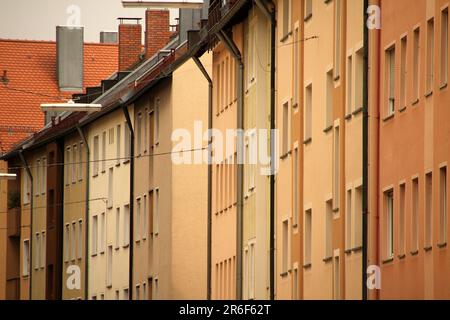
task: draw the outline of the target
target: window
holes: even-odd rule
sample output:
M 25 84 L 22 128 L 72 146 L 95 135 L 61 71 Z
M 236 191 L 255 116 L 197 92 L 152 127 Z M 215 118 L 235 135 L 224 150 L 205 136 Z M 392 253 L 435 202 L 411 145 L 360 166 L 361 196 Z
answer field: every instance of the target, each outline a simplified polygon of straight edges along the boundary
M 155 141 L 155 145 L 159 144 L 159 135 L 160 111 L 160 100 L 161 99 L 157 98 L 155 100 L 155 110 L 154 114 L 155 118 L 154 129 L 155 130 L 154 135 Z
M 325 258 L 327 259 L 332 257 L 333 253 L 333 215 L 332 200 L 328 200 L 325 205 L 326 205 L 326 209 L 325 226 L 326 230 L 325 231 Z
M 448 48 L 448 7 L 441 12 L 441 53 L 440 74 L 440 78 L 441 86 L 446 86 L 448 79 L 448 62 L 449 56 L 448 58 L 449 53 Z
M 47 161 L 45 157 L 43 157 L 41 163 L 42 161 L 41 171 L 42 171 L 41 175 L 42 179 L 41 188 L 41 194 L 45 195 L 47 187 Z
M 22 260 L 23 264 L 22 269 L 22 274 L 24 277 L 29 276 L 30 268 L 30 244 L 28 239 L 27 239 L 23 241 L 23 255 Z
M 282 37 L 285 38 L 289 35 L 290 29 L 290 25 L 291 17 L 290 10 L 291 0 L 283 0 L 283 27 L 282 31 L 283 31 Z
M 92 230 L 92 240 L 91 238 L 92 244 L 92 255 L 97 255 L 98 249 L 98 217 L 96 214 L 94 217 L 93 215 Z
M 333 155 L 333 210 L 339 210 L 340 192 L 340 135 L 339 126 L 334 127 L 334 132 Z
M 106 131 L 103 131 L 102 136 L 102 160 L 103 158 L 102 165 L 102 173 L 104 173 L 106 169 L 106 135 Z
M 345 229 L 346 233 L 345 238 L 345 249 L 348 250 L 352 249 L 352 189 L 348 189 L 347 192 L 346 201 L 347 201 L 346 205 L 346 209 L 345 224 L 346 225 Z
M 108 179 L 108 195 L 107 204 L 107 208 L 110 209 L 113 207 L 113 203 L 114 185 L 114 181 L 113 168 L 109 168 Z
M 355 106 L 356 110 L 354 111 L 360 110 L 364 107 L 363 104 L 363 95 L 364 75 L 364 48 L 360 48 L 356 53 L 355 56 L 355 94 L 354 92 L 355 98 Z
M 332 127 L 333 125 L 333 95 L 334 87 L 333 74 L 333 70 L 331 70 L 327 72 L 326 77 L 326 119 L 325 128 L 327 129 Z
M 346 115 L 351 115 L 352 111 L 353 97 L 353 58 L 351 54 L 347 59 L 347 104 Z
M 311 84 L 306 87 L 305 97 L 304 124 L 304 136 L 305 142 L 311 141 L 312 137 L 312 95 L 313 91 L 312 84 Z
M 65 262 L 69 262 L 70 256 L 70 243 L 71 239 L 70 238 L 70 225 L 68 224 L 65 225 L 64 234 L 64 260 Z
M 419 81 L 420 59 L 420 28 L 416 28 L 414 31 L 413 40 L 414 41 L 413 48 L 413 89 L 414 101 L 417 101 L 419 98 Z
M 140 293 L 140 285 L 138 285 L 140 284 L 136 285 L 135 294 L 135 300 L 141 300 Z
M 143 150 L 144 148 L 144 153 L 146 153 L 148 149 L 148 120 L 146 116 L 148 112 L 148 110 L 146 107 L 145 109 L 143 121 L 144 125 L 144 134 L 143 132 L 144 139 L 144 143 Z
M 445 167 L 440 168 L 439 189 L 439 244 L 443 244 L 447 242 L 447 168 Z
M 155 189 L 154 209 L 154 218 L 153 227 L 154 233 L 156 236 L 159 232 L 159 188 Z
M 299 37 L 299 28 L 297 25 L 294 31 L 293 48 L 293 103 L 294 107 L 298 107 L 299 97 L 299 85 L 300 67 L 299 69 L 300 62 Z
M 23 178 L 23 204 L 29 204 L 30 200 L 31 186 L 29 176 L 25 169 L 24 168 L 22 172 Z
M 282 224 L 282 276 L 283 276 L 287 275 L 289 267 L 289 257 L 290 253 L 289 246 L 289 224 L 288 220 L 284 220 Z
M 142 141 L 142 114 L 138 112 L 136 125 L 137 141 L 137 154 L 140 155 L 141 155 Z
M 427 23 L 427 54 L 426 77 L 426 93 L 427 95 L 431 93 L 432 93 L 433 89 L 434 77 L 434 20 L 432 17 Z
M 398 255 L 400 256 L 404 255 L 405 251 L 405 216 L 406 192 L 406 188 L 405 183 L 402 183 L 399 188 L 399 209 L 398 242 Z
M 47 232 L 43 231 L 41 233 L 41 243 L 40 260 L 40 265 L 39 265 L 42 270 L 45 266 L 46 258 L 46 233 Z
M 312 209 L 309 209 L 305 211 L 304 229 L 305 227 L 304 234 L 304 265 L 306 266 L 310 266 L 312 262 L 312 213 Z
M 293 291 L 292 296 L 293 300 L 298 300 L 298 269 L 296 266 L 293 270 Z
M 130 237 L 130 210 L 129 205 L 125 205 L 124 208 L 124 225 L 123 223 L 124 229 L 124 233 L 123 246 L 126 247 L 129 245 Z
M 115 248 L 116 250 L 119 249 L 120 230 L 120 207 L 116 208 L 116 212 L 115 229 Z
M 412 181 L 412 208 L 411 215 L 412 213 L 411 222 L 411 252 L 417 252 L 418 248 L 418 235 L 419 213 L 419 182 L 418 178 L 414 178 Z
M 41 234 L 37 233 L 35 235 L 35 245 L 33 246 L 34 248 L 34 269 L 37 270 L 39 269 L 40 261 L 41 242 L 40 235 Z
M 354 248 L 361 248 L 362 246 L 362 234 L 363 230 L 362 221 L 363 214 L 362 199 L 363 195 L 362 186 L 360 186 L 355 188 L 355 195 L 354 228 Z
M 116 290 L 115 293 L 115 300 L 120 300 L 120 294 L 119 290 Z
M 407 67 L 406 69 L 407 63 L 407 36 L 406 36 L 401 39 L 401 46 L 400 50 L 401 50 L 400 72 L 400 107 L 402 108 L 406 107 L 407 102 L 406 101 L 406 94 L 407 88 L 406 90 Z
M 81 181 L 83 180 L 83 153 L 84 143 L 80 141 L 79 146 L 78 164 L 78 180 Z
M 128 288 L 125 288 L 123 291 L 124 300 L 129 300 L 129 292 Z
M 114 128 L 110 128 L 108 132 L 109 142 L 108 140 L 109 144 L 110 145 L 114 144 L 115 133 L 114 132 Z
M 340 75 L 341 55 L 341 19 L 342 21 L 341 12 L 341 0 L 335 0 L 335 6 L 334 29 L 334 35 L 335 39 L 334 50 L 334 66 L 335 64 L 334 70 L 335 74 L 334 75 L 336 80 L 339 79 Z
M 106 287 L 108 288 L 112 287 L 112 277 L 113 259 L 113 249 L 112 245 L 110 245 L 108 246 L 107 255 L 107 268 L 106 283 Z
M 116 142 L 116 165 L 120 165 L 121 151 L 121 124 L 117 125 L 116 130 L 117 137 Z
M 148 300 L 147 295 L 147 286 L 145 282 L 143 283 L 142 284 L 142 294 L 143 300 Z
M 308 18 L 312 17 L 312 2 L 314 1 L 310 0 L 305 0 L 305 20 L 310 19 Z
M 256 61 L 257 57 L 255 55 L 256 49 L 257 51 L 256 44 L 256 28 L 255 26 L 257 22 L 256 18 L 252 18 L 250 22 L 249 21 L 247 40 L 248 41 L 247 46 L 247 66 L 248 64 L 247 71 L 247 87 L 251 85 L 255 81 L 256 75 Z M 223 94 L 223 100 L 226 100 L 225 94 Z M 222 72 L 222 76 L 224 76 L 224 72 Z
M 97 176 L 98 175 L 99 167 L 99 137 L 97 136 L 96 135 L 93 139 L 93 158 L 94 156 L 93 162 L 94 160 L 93 167 L 93 176 Z M 65 180 L 68 181 L 68 180 L 69 179 Z
M 386 216 L 385 214 L 386 222 L 386 258 L 389 259 L 393 257 L 394 251 L 394 198 L 393 189 L 385 192 L 385 208 Z
M 76 183 L 77 175 L 77 167 L 76 163 L 77 163 L 78 150 L 78 146 L 75 144 L 74 146 L 73 144 L 72 155 L 72 174 L 71 172 L 72 177 L 71 182 L 73 183 L 71 184 Z
M 341 297 L 340 292 L 341 291 L 340 284 L 341 284 L 340 277 L 340 258 L 338 253 L 334 258 L 333 265 L 333 299 L 336 300 L 340 300 Z
M 80 219 L 78 222 L 78 228 L 77 247 L 77 257 L 80 261 L 82 259 L 83 255 L 83 221 Z
M 40 160 L 37 160 L 35 166 L 34 170 L 35 176 L 35 187 L 34 191 L 36 196 L 37 196 L 40 194 L 41 180 L 40 173 L 41 175 L 41 169 Z
M 254 291 L 255 289 L 255 243 L 253 242 L 254 243 L 250 243 L 249 248 L 249 293 L 249 299 L 254 299 L 255 297 Z M 231 283 L 231 281 L 228 282 Z
M 299 176 L 299 159 L 298 148 L 297 146 L 294 150 L 293 177 L 293 227 L 297 227 L 299 222 L 299 190 L 300 177 Z
M 72 222 L 71 229 L 71 237 L 70 235 L 71 241 L 70 245 L 71 249 L 71 254 L 70 252 L 71 261 L 75 261 L 76 259 L 76 251 L 77 239 L 76 226 L 76 222 Z
M 425 180 L 425 248 L 427 249 L 431 248 L 432 244 L 432 211 L 433 209 L 432 204 L 433 200 L 432 197 L 433 190 L 432 181 L 432 174 L 431 172 L 427 174 L 426 173 Z
M 124 138 L 124 146 L 125 150 L 124 159 L 125 157 L 124 162 L 126 162 L 130 161 L 131 151 L 131 135 L 130 130 L 128 126 L 127 122 L 125 122 L 124 127 L 124 133 L 125 131 Z
M 64 168 L 65 180 L 65 185 L 68 186 L 70 182 L 70 166 L 71 156 L 70 158 L 71 152 L 71 147 L 67 147 L 66 150 L 64 162 L 65 164 Z M 94 157 L 95 155 L 95 149 L 94 151 Z M 94 139 L 94 144 L 95 142 L 95 137 Z M 95 171 L 95 168 L 94 169 Z
M 221 106 L 221 89 L 220 85 L 221 73 L 221 65 L 219 62 L 216 66 L 216 81 L 217 85 L 215 86 L 216 90 L 216 95 L 215 93 L 216 99 L 216 115 L 219 115 Z
M 141 217 L 141 198 L 138 198 L 136 201 L 136 214 L 134 224 L 135 241 L 138 242 L 140 241 L 140 235 Z
M 385 75 L 386 79 L 385 83 L 386 87 L 387 105 L 387 116 L 393 115 L 395 111 L 395 46 L 392 46 L 390 49 L 386 50 L 386 73 Z
M 103 213 L 101 214 L 100 227 L 100 244 L 99 249 L 101 254 L 103 254 L 105 251 L 106 233 L 106 220 L 105 213 Z
M 288 154 L 290 147 L 290 119 L 289 104 L 290 103 L 286 102 L 283 105 L 283 140 L 282 153 L 284 157 Z
M 148 220 L 147 203 L 147 197 L 148 196 L 144 195 L 143 200 L 143 225 L 142 238 L 145 240 L 147 238 L 148 226 Z
M 148 203 L 149 215 L 148 219 L 149 227 L 149 234 L 152 235 L 153 235 L 154 213 L 154 192 L 152 189 L 149 194 L 149 205 Z

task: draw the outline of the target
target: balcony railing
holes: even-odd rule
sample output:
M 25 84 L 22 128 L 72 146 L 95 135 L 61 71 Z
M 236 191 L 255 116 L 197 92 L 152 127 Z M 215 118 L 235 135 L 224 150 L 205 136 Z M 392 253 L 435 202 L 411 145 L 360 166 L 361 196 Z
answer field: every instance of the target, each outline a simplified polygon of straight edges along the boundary
M 20 208 L 14 208 L 8 210 L 7 219 L 7 233 L 8 237 L 20 237 Z
M 213 0 L 210 5 L 209 9 L 208 22 L 208 30 L 211 30 L 230 10 L 237 1 L 238 0 Z

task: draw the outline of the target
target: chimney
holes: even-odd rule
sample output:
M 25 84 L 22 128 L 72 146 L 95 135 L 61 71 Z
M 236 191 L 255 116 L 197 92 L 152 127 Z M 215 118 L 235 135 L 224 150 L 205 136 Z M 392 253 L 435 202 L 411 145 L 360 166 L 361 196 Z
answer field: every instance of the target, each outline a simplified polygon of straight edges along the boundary
M 145 45 L 146 48 L 145 53 L 145 58 L 148 59 L 153 56 L 156 52 L 160 50 L 165 46 L 166 46 L 170 39 L 172 34 L 170 30 L 169 21 L 169 10 L 146 10 L 146 22 Z
M 118 33 L 114 31 L 101 31 L 100 34 L 100 43 L 104 43 L 117 44 Z
M 128 71 L 141 60 L 142 48 L 142 39 L 141 41 L 142 28 L 140 22 L 141 18 L 119 18 L 120 22 L 119 27 L 119 71 Z
M 59 89 L 62 91 L 69 91 L 74 92 L 83 90 L 84 52 L 84 31 L 83 27 L 76 27 L 57 26 L 56 31 L 57 63 L 57 74 Z

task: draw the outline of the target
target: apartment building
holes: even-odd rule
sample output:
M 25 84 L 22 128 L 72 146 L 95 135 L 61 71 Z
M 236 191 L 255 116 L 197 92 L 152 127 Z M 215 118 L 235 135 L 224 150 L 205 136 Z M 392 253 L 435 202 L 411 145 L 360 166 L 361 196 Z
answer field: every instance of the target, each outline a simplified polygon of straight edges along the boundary
M 413 7 L 409 1 L 375 1 L 381 9 L 382 29 L 370 31 L 370 65 L 376 70 L 372 76 L 374 83 L 369 89 L 371 122 L 370 158 L 378 170 L 370 172 L 372 181 L 369 196 L 372 200 L 370 210 L 378 213 L 378 219 L 372 217 L 369 232 L 369 265 L 378 265 L 381 271 L 381 286 L 369 296 L 375 299 L 448 299 L 450 280 L 448 273 L 450 260 L 447 244 L 449 233 L 448 211 L 447 168 L 449 154 L 448 109 L 448 44 L 449 38 L 448 1 L 416 1 Z M 408 11 L 406 15 L 394 14 Z
M 363 18 L 363 1 L 334 0 L 330 1 L 279 1 L 277 42 L 279 72 L 277 104 L 277 125 L 280 131 L 280 160 L 277 183 L 277 299 L 361 299 L 362 290 L 362 139 Z

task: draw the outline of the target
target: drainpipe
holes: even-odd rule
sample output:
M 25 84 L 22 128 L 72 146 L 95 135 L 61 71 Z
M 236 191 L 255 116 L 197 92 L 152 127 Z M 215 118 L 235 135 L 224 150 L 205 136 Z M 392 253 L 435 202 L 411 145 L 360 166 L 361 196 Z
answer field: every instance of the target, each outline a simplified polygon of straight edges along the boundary
M 29 253 L 30 257 L 29 268 L 29 300 L 32 300 L 32 274 L 33 270 L 32 263 L 33 251 L 32 247 L 33 239 L 33 197 L 34 193 L 33 182 L 33 177 L 31 171 L 21 149 L 19 152 L 19 156 L 22 163 L 23 167 L 25 167 L 27 174 L 31 184 L 30 189 L 30 228 L 29 247 L 30 251 Z
M 212 262 L 211 253 L 212 231 L 212 157 L 211 159 L 212 151 L 212 135 L 211 133 L 213 117 L 212 115 L 213 109 L 212 103 L 213 91 L 213 83 L 211 78 L 201 62 L 198 57 L 194 56 L 193 59 L 197 66 L 204 76 L 208 82 L 208 159 L 207 196 L 207 300 L 211 300 L 211 274 Z
M 273 9 L 270 11 L 264 3 L 260 0 L 255 0 L 256 4 L 267 18 L 271 21 L 271 53 L 270 96 L 270 120 L 271 136 L 270 140 L 271 142 L 270 146 L 271 162 L 270 189 L 270 265 L 270 300 L 275 300 L 275 161 L 276 157 L 275 138 L 273 134 L 275 127 L 275 90 L 276 92 L 275 84 L 276 80 L 275 76 L 276 44 L 276 29 L 275 6 L 273 1 L 269 1 Z
M 86 176 L 85 181 L 86 185 L 85 196 L 86 200 L 85 205 L 85 261 L 85 300 L 89 300 L 89 293 L 88 289 L 89 283 L 89 219 L 90 221 L 89 212 L 89 208 L 90 178 L 90 151 L 88 142 L 84 133 L 81 128 L 77 125 L 77 130 L 86 147 Z
M 368 133 L 368 120 L 369 116 L 368 111 L 368 64 L 369 44 L 368 29 L 364 22 L 368 20 L 368 15 L 367 11 L 368 5 L 368 0 L 364 0 L 363 13 L 364 18 L 363 22 L 364 34 L 364 49 L 363 72 L 363 107 L 364 105 L 363 114 L 363 197 L 362 201 L 363 211 L 363 223 L 362 227 L 363 243 L 362 253 L 363 257 L 362 262 L 362 299 L 367 301 L 367 282 L 368 242 L 368 168 L 369 164 L 368 161 L 369 151 L 368 144 L 369 146 Z
M 235 59 L 238 65 L 237 80 L 237 161 L 237 231 L 236 266 L 236 299 L 241 301 L 242 297 L 242 254 L 243 232 L 243 84 L 244 66 L 240 51 L 232 39 L 221 29 L 216 35 L 222 42 Z
M 133 215 L 134 201 L 134 132 L 131 120 L 128 109 L 126 105 L 122 103 L 122 109 L 127 122 L 127 125 L 130 131 L 130 193 L 130 201 L 129 205 L 130 213 L 130 224 L 129 257 L 129 300 L 133 300 L 133 262 L 134 240 L 134 219 Z

